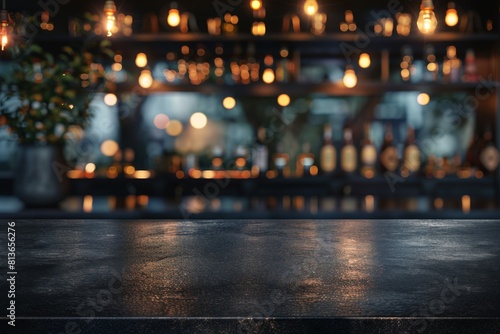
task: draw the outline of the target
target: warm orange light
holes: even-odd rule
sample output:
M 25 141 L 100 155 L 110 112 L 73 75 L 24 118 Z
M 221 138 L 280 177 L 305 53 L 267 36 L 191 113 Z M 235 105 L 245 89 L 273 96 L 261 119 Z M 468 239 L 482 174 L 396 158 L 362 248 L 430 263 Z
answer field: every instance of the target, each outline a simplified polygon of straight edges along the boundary
M 8 43 L 8 25 L 10 20 L 8 12 L 4 9 L 0 11 L 0 16 L 1 28 L 0 32 L 1 36 L 1 50 L 3 51 Z
M 343 84 L 348 88 L 352 88 L 356 86 L 357 84 L 357 77 L 355 72 L 352 68 L 348 67 L 345 72 L 343 79 Z
M 318 4 L 316 0 L 306 0 L 304 4 L 304 10 L 307 15 L 311 16 L 315 15 L 318 11 Z
M 270 84 L 274 82 L 275 78 L 275 75 L 273 70 L 269 68 L 266 68 L 263 74 L 262 79 L 266 84 Z
M 178 8 L 177 10 L 177 5 L 174 1 L 174 3 L 172 3 L 171 8 L 169 11 L 167 18 L 167 22 L 169 26 L 174 27 L 175 27 L 179 26 L 180 22 L 180 14 Z
M 226 97 L 225 99 L 224 97 L 223 104 L 224 108 L 228 109 L 229 110 L 233 109 L 236 105 L 236 100 L 232 97 Z
M 367 68 L 371 65 L 371 61 L 370 57 L 368 53 L 362 53 L 359 58 L 359 62 L 358 62 L 360 67 L 363 68 Z
M 150 88 L 153 84 L 153 80 L 154 81 L 152 76 L 151 71 L 147 70 L 143 70 L 138 80 L 139 85 L 143 88 L 146 89 Z
M 253 10 L 258 10 L 262 8 L 262 1 L 260 0 L 251 0 L 250 5 Z
M 427 105 L 430 101 L 430 96 L 426 93 L 421 93 L 417 96 L 417 100 L 418 104 L 419 104 L 423 106 Z
M 433 10 L 434 8 L 432 0 L 422 0 L 419 15 L 417 22 L 417 26 L 422 33 L 427 34 L 431 34 L 435 31 L 437 24 L 437 20 L 435 14 Z
M 278 96 L 277 101 L 280 106 L 285 107 L 289 105 L 291 100 L 289 95 L 285 94 L 282 94 Z
M 137 67 L 141 68 L 145 67 L 148 63 L 147 55 L 144 53 L 138 53 L 136 56 L 135 63 Z
M 445 21 L 446 24 L 451 27 L 457 25 L 459 20 L 458 14 L 456 8 L 455 10 L 455 5 L 452 1 L 448 4 L 448 8 L 446 12 Z
M 107 37 L 112 36 L 112 34 L 115 28 L 115 18 L 114 14 L 116 13 L 116 7 L 114 1 L 109 0 L 105 2 L 104 9 L 104 13 L 106 16 L 106 23 Z

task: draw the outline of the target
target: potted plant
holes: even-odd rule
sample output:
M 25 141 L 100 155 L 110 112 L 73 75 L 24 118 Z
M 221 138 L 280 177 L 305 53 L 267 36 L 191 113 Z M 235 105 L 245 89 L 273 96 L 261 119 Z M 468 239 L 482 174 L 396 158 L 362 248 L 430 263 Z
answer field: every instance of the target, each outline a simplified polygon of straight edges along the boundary
M 77 128 L 83 129 L 89 124 L 92 114 L 89 104 L 95 92 L 105 89 L 106 85 L 104 66 L 99 62 L 113 55 L 109 41 L 90 37 L 74 45 L 66 45 L 48 50 L 34 43 L 11 47 L 8 63 L 0 77 L 0 126 L 7 126 L 18 142 L 17 155 L 14 178 L 14 190 L 16 195 L 29 206 L 55 206 L 65 196 L 66 186 L 64 171 L 66 165 L 63 154 L 63 148 L 70 130 Z

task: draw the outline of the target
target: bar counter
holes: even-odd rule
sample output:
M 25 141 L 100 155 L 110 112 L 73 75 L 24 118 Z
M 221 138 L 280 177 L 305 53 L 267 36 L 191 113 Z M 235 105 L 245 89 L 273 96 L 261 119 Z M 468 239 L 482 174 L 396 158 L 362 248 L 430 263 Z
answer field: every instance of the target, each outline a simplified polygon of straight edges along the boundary
M 500 331 L 500 289 L 500 220 L 402 220 L 393 220 L 15 220 L 16 266 L 16 328 L 38 333 L 134 333 L 138 332 L 199 333 L 423 333 L 496 333 Z M 0 246 L 7 249 L 7 221 L 3 221 Z M 0 265 L 2 273 L 9 272 L 6 256 Z M 8 299 L 3 299 L 4 311 L 8 306 Z M 9 290 L 4 279 L 2 291 Z

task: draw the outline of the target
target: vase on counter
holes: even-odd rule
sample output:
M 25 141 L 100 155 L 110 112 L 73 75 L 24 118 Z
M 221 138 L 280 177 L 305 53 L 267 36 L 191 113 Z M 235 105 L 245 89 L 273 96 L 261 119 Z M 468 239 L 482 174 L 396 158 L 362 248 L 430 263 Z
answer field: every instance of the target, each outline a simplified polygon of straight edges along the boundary
M 16 162 L 14 174 L 14 194 L 29 207 L 55 207 L 67 196 L 68 184 L 64 168 L 66 165 L 63 153 L 63 149 L 61 145 L 47 144 L 40 145 L 34 144 L 22 144 L 18 146 Z

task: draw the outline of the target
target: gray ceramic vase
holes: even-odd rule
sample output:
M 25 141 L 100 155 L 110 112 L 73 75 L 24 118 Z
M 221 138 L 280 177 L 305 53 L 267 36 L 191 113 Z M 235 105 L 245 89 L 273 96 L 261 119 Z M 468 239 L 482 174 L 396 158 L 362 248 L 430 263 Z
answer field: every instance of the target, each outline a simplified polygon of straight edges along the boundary
M 65 174 L 67 169 L 63 153 L 62 146 L 46 144 L 48 145 L 18 145 L 15 173 L 14 178 L 14 194 L 28 206 L 37 207 L 52 207 L 56 206 L 63 200 L 67 193 L 68 187 L 67 178 Z

